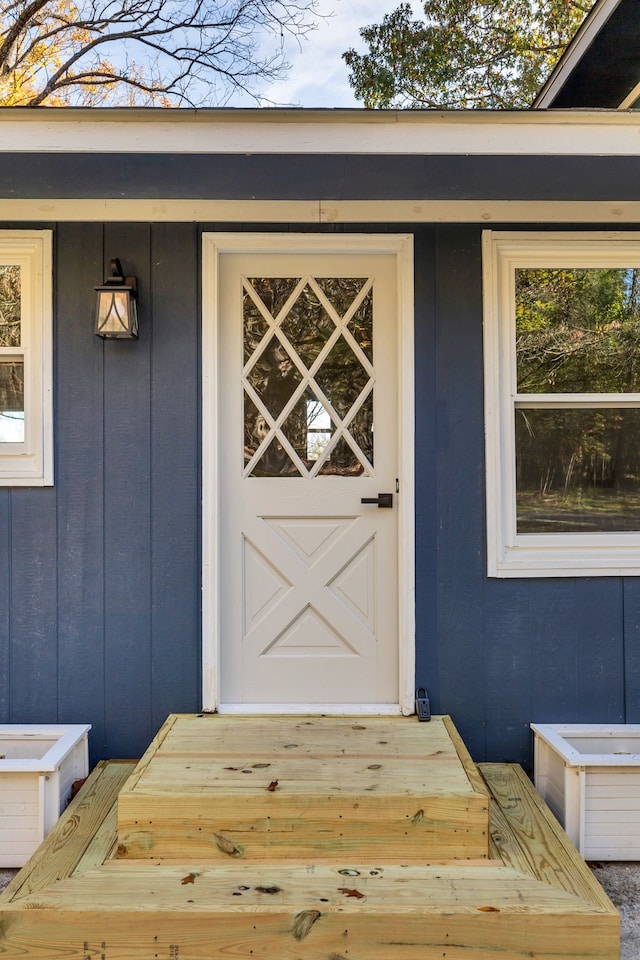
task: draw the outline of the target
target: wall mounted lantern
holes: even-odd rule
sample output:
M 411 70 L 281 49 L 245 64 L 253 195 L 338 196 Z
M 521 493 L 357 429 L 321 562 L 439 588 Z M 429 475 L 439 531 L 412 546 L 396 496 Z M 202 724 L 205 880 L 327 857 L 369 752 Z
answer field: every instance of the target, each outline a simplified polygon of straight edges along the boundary
M 95 334 L 103 338 L 124 339 L 138 339 L 138 320 L 136 303 L 137 297 L 137 282 L 135 277 L 124 277 L 120 261 L 116 257 L 110 261 L 111 276 L 105 279 L 104 284 L 96 287 Z

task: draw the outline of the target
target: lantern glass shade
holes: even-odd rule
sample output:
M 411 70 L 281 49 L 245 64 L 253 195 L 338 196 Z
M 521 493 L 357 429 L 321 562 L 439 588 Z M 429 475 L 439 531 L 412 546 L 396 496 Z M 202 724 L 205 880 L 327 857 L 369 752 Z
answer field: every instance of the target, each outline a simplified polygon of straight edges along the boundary
M 138 321 L 135 297 L 136 293 L 134 287 L 118 284 L 106 284 L 95 289 L 97 293 L 95 323 L 95 334 L 103 338 L 130 339 L 138 339 Z

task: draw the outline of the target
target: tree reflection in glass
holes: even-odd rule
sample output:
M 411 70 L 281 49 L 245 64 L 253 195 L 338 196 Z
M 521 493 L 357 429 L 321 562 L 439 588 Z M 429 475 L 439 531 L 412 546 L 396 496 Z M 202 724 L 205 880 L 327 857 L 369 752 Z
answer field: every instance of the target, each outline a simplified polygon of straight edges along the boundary
M 0 269 L 0 347 L 18 347 L 21 343 L 21 280 L 20 267 L 16 265 L 2 265 Z
M 636 269 L 543 269 L 516 269 L 516 345 L 518 393 L 613 393 L 636 392 L 640 389 L 640 271 Z
M 24 361 L 0 360 L 0 442 L 24 442 Z
M 640 530 L 640 409 L 588 408 L 584 409 L 520 409 L 516 411 L 516 454 L 517 528 L 519 533 L 616 531 Z
M 258 358 L 248 374 L 248 381 L 254 388 L 270 414 L 275 418 L 280 414 L 302 380 L 301 375 L 294 364 L 286 349 L 274 334 Z

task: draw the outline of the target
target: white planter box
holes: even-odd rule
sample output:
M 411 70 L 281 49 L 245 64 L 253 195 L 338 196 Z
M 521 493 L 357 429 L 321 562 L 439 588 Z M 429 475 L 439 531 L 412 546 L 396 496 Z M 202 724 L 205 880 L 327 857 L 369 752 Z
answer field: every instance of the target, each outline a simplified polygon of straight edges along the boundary
M 24 865 L 46 836 L 68 802 L 73 782 L 88 775 L 88 749 L 87 736 L 91 725 L 36 725 L 0 724 L 0 867 L 18 867 Z
M 534 779 L 536 787 L 584 858 L 591 860 L 640 860 L 640 724 L 531 724 L 535 739 L 535 756 Z

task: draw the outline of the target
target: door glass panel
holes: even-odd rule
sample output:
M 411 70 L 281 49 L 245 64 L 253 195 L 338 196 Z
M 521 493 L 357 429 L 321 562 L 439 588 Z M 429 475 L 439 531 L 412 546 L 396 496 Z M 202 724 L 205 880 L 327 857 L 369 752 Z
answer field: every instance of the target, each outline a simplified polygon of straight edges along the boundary
M 274 319 L 277 318 L 284 305 L 295 289 L 300 279 L 284 278 L 250 278 L 248 281 L 258 294 L 268 311 Z
M 244 364 L 252 357 L 265 335 L 269 329 L 269 324 L 260 311 L 252 299 L 249 294 L 245 293 L 243 307 L 244 333 Z
M 518 533 L 593 532 L 640 530 L 640 409 L 520 409 L 516 411 L 516 476 Z
M 254 388 L 270 414 L 275 418 L 280 414 L 300 383 L 302 378 L 286 350 L 274 334 L 248 374 L 248 381 Z
M 335 330 L 335 324 L 321 303 L 316 292 L 307 284 L 281 323 L 281 329 L 295 349 L 298 355 L 309 370 L 331 335 Z
M 263 454 L 251 473 L 251 477 L 297 477 L 301 476 L 300 472 L 276 435 L 274 436 L 268 445 Z
M 333 278 L 317 278 L 316 282 L 332 305 L 340 317 L 344 317 L 366 281 L 366 278 Z
M 0 266 L 0 347 L 16 347 L 21 345 L 21 283 L 20 268 L 17 264 Z
M 243 332 L 244 365 L 246 370 L 244 404 L 244 463 L 250 465 L 261 443 L 270 440 L 258 462 L 249 469 L 252 476 L 301 476 L 310 470 L 317 475 L 356 476 L 364 472 L 364 462 L 373 463 L 373 390 L 350 421 L 350 435 L 363 454 L 359 458 L 348 439 L 336 435 L 338 419 L 344 420 L 370 382 L 370 375 L 365 363 L 373 357 L 373 294 L 370 288 L 352 317 L 345 321 L 356 299 L 362 294 L 367 278 L 309 278 L 305 281 L 285 278 L 254 278 L 244 281 Z M 283 422 L 269 428 L 267 414 L 276 422 L 301 385 L 305 389 Z M 331 339 L 332 345 L 312 378 L 310 371 Z M 252 401 L 247 392 L 247 384 L 252 387 L 261 402 Z M 301 288 L 294 302 L 282 313 L 297 288 Z M 283 440 L 290 444 L 295 456 L 288 453 Z M 281 333 L 267 334 L 278 324 Z M 253 299 L 258 294 L 265 311 Z M 325 461 L 328 444 L 334 444 Z M 340 333 L 346 326 L 351 336 Z M 319 391 L 323 392 L 326 402 L 319 399 Z M 264 315 L 267 309 L 271 315 L 271 321 Z
M 312 467 L 314 462 L 321 457 L 322 453 L 330 440 L 335 428 L 330 416 L 311 389 L 307 388 L 301 399 L 297 403 L 283 424 L 282 431 L 304 464 L 308 467 Z
M 373 306 L 372 291 L 370 290 L 367 294 L 348 325 L 349 330 L 367 358 L 372 364 L 373 360 Z
M 318 400 L 307 400 L 306 405 L 306 425 L 307 429 L 306 446 L 307 460 L 311 462 L 316 461 L 321 457 L 331 438 L 334 428 L 329 414 Z
M 257 408 L 250 398 L 245 393 L 244 400 L 244 429 L 245 433 L 244 442 L 244 458 L 245 466 L 252 459 L 258 448 L 269 432 L 269 428 L 266 420 L 263 414 L 259 412 Z
M 359 448 L 372 466 L 374 462 L 373 439 L 374 435 L 373 410 L 373 392 L 371 392 L 363 402 L 358 412 L 350 423 L 348 428 L 351 435 Z
M 338 476 L 342 477 L 349 476 L 353 477 L 362 475 L 364 472 L 364 468 L 361 462 L 345 439 L 341 436 L 322 465 L 319 471 L 319 475 L 328 476 Z
M 362 391 L 369 381 L 369 376 L 345 338 L 341 336 L 335 344 L 316 375 L 316 380 L 341 419 L 345 417 Z
M 23 361 L 7 360 L 0 362 L 0 442 L 24 442 L 24 365 Z

